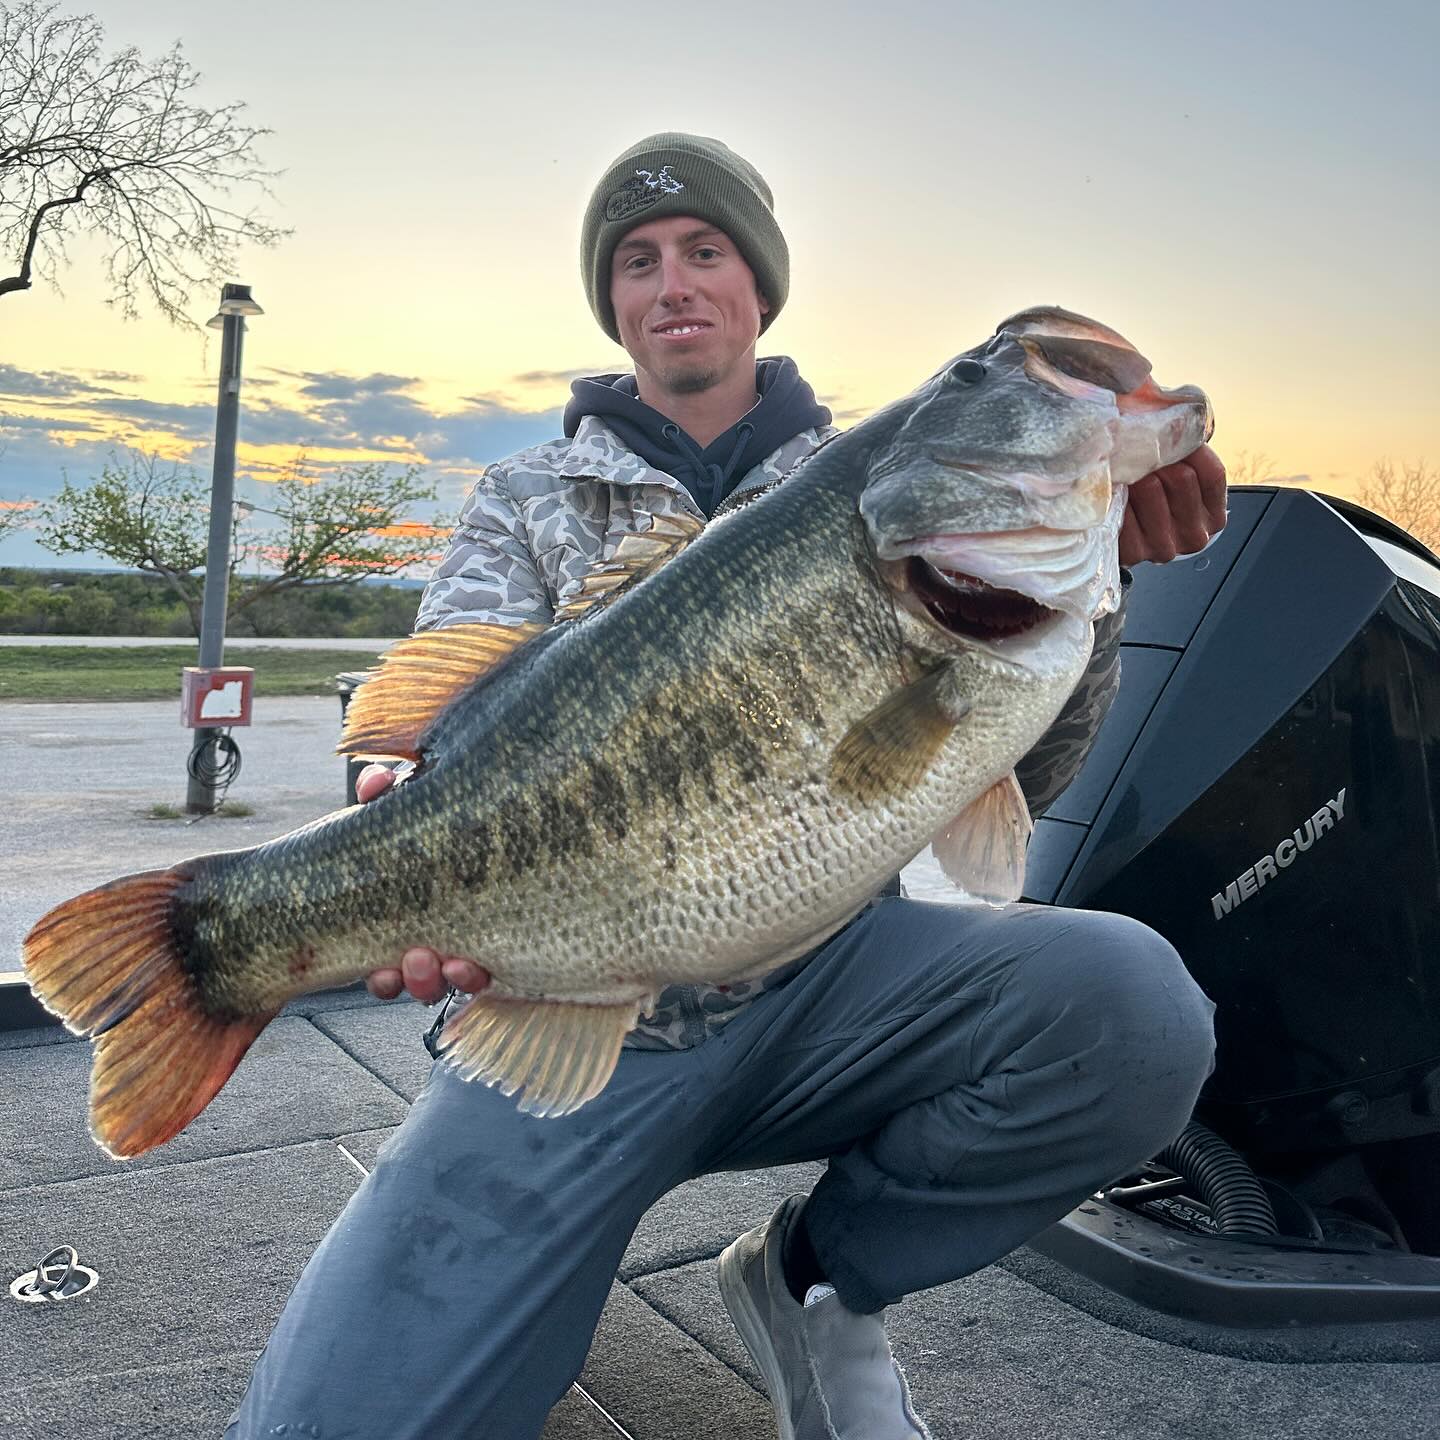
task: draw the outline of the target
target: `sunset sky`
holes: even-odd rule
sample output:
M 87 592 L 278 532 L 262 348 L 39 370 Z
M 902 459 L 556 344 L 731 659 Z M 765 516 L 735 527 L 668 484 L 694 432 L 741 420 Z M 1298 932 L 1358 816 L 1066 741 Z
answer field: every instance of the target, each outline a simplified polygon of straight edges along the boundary
M 1046 301 L 1087 313 L 1124 332 L 1149 355 L 1163 384 L 1200 383 L 1213 397 L 1221 456 L 1268 455 L 1276 472 L 1351 494 L 1377 459 L 1440 461 L 1439 110 L 1433 76 L 1440 12 L 1433 0 L 1181 4 L 974 0 L 621 7 L 548 0 L 498 6 L 425 0 L 252 0 L 243 9 L 178 0 L 93 0 L 111 44 L 159 52 L 177 38 L 205 77 L 205 102 L 247 101 L 250 121 L 272 128 L 261 157 L 278 171 L 271 214 L 295 233 L 274 250 L 249 252 L 236 272 L 267 312 L 248 329 L 240 447 L 241 494 L 253 495 L 303 449 L 317 465 L 362 458 L 423 465 L 442 490 L 437 513 L 447 524 L 483 464 L 556 433 L 571 373 L 626 367 L 591 317 L 578 280 L 578 228 L 588 191 L 613 156 L 644 134 L 673 127 L 721 137 L 768 178 L 792 253 L 792 296 L 761 352 L 790 354 L 844 423 L 897 396 L 1018 308 Z M 138 446 L 209 469 L 219 345 L 146 313 L 129 323 L 110 311 L 94 251 L 76 231 L 63 296 L 41 288 L 0 299 L 0 503 L 43 498 L 96 472 L 113 447 Z M 55 564 L 23 529 L 0 541 L 0 564 Z M 206 291 L 192 312 L 203 323 L 218 297 Z

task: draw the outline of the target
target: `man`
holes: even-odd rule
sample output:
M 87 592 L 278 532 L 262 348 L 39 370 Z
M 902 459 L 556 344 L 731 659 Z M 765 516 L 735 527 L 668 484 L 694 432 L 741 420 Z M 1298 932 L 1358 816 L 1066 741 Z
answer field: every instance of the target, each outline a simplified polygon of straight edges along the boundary
M 532 1440 L 579 1368 L 633 1226 L 659 1195 L 696 1174 L 824 1157 L 830 1166 L 809 1197 L 792 1199 L 720 1257 L 720 1290 L 771 1392 L 781 1440 L 905 1440 L 926 1434 L 886 1340 L 881 1313 L 890 1302 L 990 1264 L 1180 1131 L 1211 1063 L 1211 1008 L 1162 939 L 1121 917 L 1018 906 L 997 910 L 924 905 L 887 893 L 811 955 L 751 984 L 672 988 L 629 1038 L 612 1081 L 598 1099 L 564 1119 L 527 1118 L 506 1098 L 440 1067 L 307 1268 L 268 1345 L 229 1435 L 303 1434 Z M 756 342 L 788 297 L 788 256 L 765 182 L 749 164 L 713 139 L 664 133 L 632 146 L 599 181 L 581 231 L 583 276 L 596 319 L 632 356 L 635 374 L 577 381 L 562 439 L 509 457 L 481 477 L 420 608 L 419 626 L 546 620 L 592 565 L 659 514 L 708 516 L 766 490 L 835 431 L 789 359 L 755 361 Z M 1224 522 L 1224 468 L 1207 450 L 1136 485 L 1121 544 L 1125 564 L 1200 549 Z M 1076 696 L 1018 773 L 1032 809 L 1041 810 L 1076 771 L 1114 689 L 1119 620 L 1111 617 Z M 437 1000 L 446 986 L 476 992 L 489 978 L 473 961 L 419 948 L 369 981 L 376 995 Z M 370 800 L 391 778 L 368 771 L 360 794 Z

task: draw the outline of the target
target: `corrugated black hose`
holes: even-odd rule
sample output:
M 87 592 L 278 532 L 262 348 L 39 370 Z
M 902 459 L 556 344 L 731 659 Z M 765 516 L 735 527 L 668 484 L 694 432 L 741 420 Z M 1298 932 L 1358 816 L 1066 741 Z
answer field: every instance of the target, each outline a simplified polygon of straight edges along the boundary
M 1244 1158 L 1217 1134 L 1192 1120 L 1180 1135 L 1156 1157 L 1159 1163 L 1195 1184 L 1221 1235 L 1267 1236 L 1279 1233 L 1274 1211 L 1264 1189 Z

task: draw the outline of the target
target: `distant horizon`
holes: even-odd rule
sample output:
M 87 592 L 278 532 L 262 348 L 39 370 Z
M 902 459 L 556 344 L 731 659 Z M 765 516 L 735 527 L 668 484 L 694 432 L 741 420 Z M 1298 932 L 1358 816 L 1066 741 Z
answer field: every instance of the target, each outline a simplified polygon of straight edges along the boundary
M 81 561 L 66 564 L 63 557 L 55 557 L 55 563 L 33 565 L 18 563 L 0 558 L 0 571 L 15 570 L 42 573 L 56 572 L 80 575 L 130 575 L 165 584 L 164 577 L 153 571 L 118 565 L 96 565 Z M 363 586 L 390 586 L 406 589 L 423 589 L 427 582 L 427 577 L 366 575 L 346 583 Z M 278 572 L 272 571 L 235 571 L 236 579 L 263 579 Z M 204 573 L 202 568 L 187 573 L 194 576 Z M 337 588 L 332 583 L 325 588 Z

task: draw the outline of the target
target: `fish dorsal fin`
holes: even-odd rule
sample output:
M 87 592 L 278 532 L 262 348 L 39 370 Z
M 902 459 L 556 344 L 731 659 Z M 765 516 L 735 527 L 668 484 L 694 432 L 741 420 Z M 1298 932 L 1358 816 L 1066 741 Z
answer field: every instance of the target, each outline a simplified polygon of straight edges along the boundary
M 969 804 L 932 838 L 932 851 L 943 872 L 967 897 L 993 904 L 1002 904 L 1018 900 L 1023 890 L 1026 852 L 1033 825 L 1028 806 L 1013 770 Z
M 608 604 L 630 588 L 658 570 L 682 550 L 703 531 L 705 522 L 685 514 L 656 515 L 649 530 L 624 536 L 610 557 L 593 567 L 583 578 L 579 587 L 555 612 L 557 622 L 574 620 Z
M 549 628 L 544 623 L 526 622 L 511 626 L 486 623 L 467 623 L 412 635 L 388 649 L 371 678 L 357 688 L 348 705 L 338 753 L 420 759 L 419 739 L 451 702 L 528 641 Z
M 829 778 L 836 791 L 866 803 L 906 792 L 921 782 L 957 723 L 970 711 L 969 702 L 953 694 L 950 666 L 942 666 L 898 690 L 850 727 L 830 759 Z

